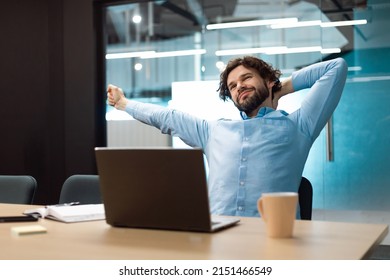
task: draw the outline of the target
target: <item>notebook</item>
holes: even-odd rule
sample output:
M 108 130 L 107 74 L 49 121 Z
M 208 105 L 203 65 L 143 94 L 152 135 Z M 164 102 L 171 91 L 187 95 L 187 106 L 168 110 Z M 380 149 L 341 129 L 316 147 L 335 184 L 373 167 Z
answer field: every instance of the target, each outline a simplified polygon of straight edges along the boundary
M 42 218 L 46 218 L 62 222 L 69 223 L 89 221 L 100 220 L 104 220 L 105 218 L 104 208 L 103 204 L 96 204 L 74 205 L 59 204 L 57 205 L 50 205 L 45 207 L 41 207 L 32 209 L 28 209 L 23 212 L 23 214 L 28 215 L 37 215 Z
M 239 217 L 233 217 L 210 215 L 207 182 L 203 154 L 200 149 L 150 148 L 97 148 L 95 150 L 97 167 L 107 223 L 113 226 L 123 227 L 212 232 L 237 224 L 239 221 Z

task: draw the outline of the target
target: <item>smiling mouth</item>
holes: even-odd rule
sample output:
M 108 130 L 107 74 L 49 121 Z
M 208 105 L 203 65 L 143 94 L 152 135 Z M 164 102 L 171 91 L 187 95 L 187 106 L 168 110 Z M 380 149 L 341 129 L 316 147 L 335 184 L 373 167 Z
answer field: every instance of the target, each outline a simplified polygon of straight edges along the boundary
M 248 89 L 244 90 L 244 91 L 240 93 L 239 98 L 240 100 L 241 98 L 241 100 L 246 98 L 246 96 L 250 94 L 253 90 L 251 89 Z

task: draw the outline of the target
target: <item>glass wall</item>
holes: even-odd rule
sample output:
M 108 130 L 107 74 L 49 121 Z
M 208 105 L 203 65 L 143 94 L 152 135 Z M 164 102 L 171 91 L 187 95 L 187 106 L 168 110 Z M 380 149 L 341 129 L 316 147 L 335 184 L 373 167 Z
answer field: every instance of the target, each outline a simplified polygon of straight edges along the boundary
M 176 107 L 207 118 L 218 118 L 228 111 L 234 119 L 234 111 L 231 104 L 224 104 L 216 99 L 219 73 L 230 58 L 249 54 L 258 56 L 281 70 L 284 78 L 289 76 L 293 71 L 310 64 L 335 57 L 345 57 L 349 67 L 347 83 L 340 103 L 328 125 L 315 142 L 305 168 L 304 175 L 311 180 L 314 187 L 314 208 L 323 209 L 390 211 L 390 183 L 390 149 L 388 144 L 390 140 L 390 95 L 388 91 L 390 84 L 390 36 L 386 29 L 389 24 L 390 3 L 384 0 L 326 1 L 288 1 L 212 0 L 208 1 L 192 0 L 173 0 L 169 1 L 130 1 L 125 4 L 107 4 L 105 9 L 106 71 L 106 82 L 122 87 L 128 97 L 165 106 Z M 287 97 L 280 102 L 281 109 L 292 111 L 296 109 L 305 93 L 301 92 Z M 122 119 L 131 122 L 131 118 L 107 107 L 107 120 Z M 110 137 L 122 137 L 118 134 Z M 168 145 L 176 143 L 168 141 Z

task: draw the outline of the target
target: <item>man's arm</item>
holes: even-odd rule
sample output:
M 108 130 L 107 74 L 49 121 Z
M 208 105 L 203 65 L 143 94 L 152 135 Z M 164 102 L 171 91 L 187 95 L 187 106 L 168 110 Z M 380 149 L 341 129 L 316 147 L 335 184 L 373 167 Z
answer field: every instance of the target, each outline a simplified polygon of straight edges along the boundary
M 339 101 L 346 81 L 347 73 L 347 65 L 344 59 L 340 58 L 317 63 L 304 68 L 293 73 L 292 76 L 293 88 L 297 91 L 304 89 L 309 89 L 307 94 L 302 102 L 299 112 L 299 116 L 302 126 L 313 139 L 317 138 L 323 128 L 324 127 L 337 106 Z
M 290 93 L 294 92 L 294 90 L 291 77 L 289 77 L 287 78 L 281 82 L 282 86 L 280 90 L 274 93 L 274 96 L 272 101 L 273 105 L 273 108 L 276 109 L 278 105 L 278 100 L 282 97 Z
M 165 134 L 169 134 L 181 138 L 188 146 L 204 148 L 207 142 L 208 136 L 208 122 L 177 110 L 171 109 L 155 104 L 145 103 L 127 99 L 124 94 L 121 88 L 110 84 L 107 89 L 107 98 L 108 104 L 115 107 L 116 109 L 124 111 L 130 115 L 135 119 L 141 122 L 155 127 Z

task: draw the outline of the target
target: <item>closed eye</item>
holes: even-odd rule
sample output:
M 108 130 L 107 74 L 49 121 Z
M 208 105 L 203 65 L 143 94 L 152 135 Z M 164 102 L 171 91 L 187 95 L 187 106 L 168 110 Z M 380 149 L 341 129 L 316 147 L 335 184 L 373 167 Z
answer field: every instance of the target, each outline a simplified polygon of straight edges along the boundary
M 243 81 L 245 81 L 253 77 L 251 76 L 253 75 L 247 75 L 243 77 Z
M 236 87 L 236 85 L 232 85 L 229 87 L 229 91 L 233 91 Z

